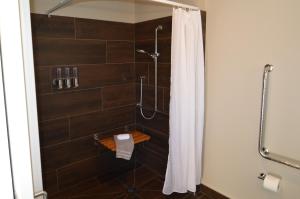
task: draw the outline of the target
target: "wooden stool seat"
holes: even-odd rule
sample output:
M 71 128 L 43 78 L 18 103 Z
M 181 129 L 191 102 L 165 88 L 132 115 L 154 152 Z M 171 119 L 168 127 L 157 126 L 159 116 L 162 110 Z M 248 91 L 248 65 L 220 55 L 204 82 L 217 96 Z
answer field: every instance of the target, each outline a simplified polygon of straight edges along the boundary
M 131 133 L 134 141 L 134 144 L 142 143 L 143 142 L 148 141 L 152 138 L 150 136 L 139 131 L 136 130 L 129 132 L 130 135 Z M 116 151 L 116 147 L 113 135 L 112 137 L 109 137 L 101 139 L 98 141 L 99 143 L 107 148 L 112 151 Z

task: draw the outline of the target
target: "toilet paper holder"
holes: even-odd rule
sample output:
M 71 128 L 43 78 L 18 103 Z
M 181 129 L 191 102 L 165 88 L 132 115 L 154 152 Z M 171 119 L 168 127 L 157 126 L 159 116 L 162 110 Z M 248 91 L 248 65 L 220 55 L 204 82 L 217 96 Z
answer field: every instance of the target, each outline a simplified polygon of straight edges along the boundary
M 260 173 L 258 177 L 258 179 L 262 180 L 263 182 L 262 184 L 264 189 L 274 192 L 278 192 L 280 187 L 280 182 L 282 178 L 279 176 L 275 174 L 267 173 Z
M 259 173 L 261 174 L 258 176 L 258 179 L 264 180 L 265 179 L 267 174 L 263 173 Z

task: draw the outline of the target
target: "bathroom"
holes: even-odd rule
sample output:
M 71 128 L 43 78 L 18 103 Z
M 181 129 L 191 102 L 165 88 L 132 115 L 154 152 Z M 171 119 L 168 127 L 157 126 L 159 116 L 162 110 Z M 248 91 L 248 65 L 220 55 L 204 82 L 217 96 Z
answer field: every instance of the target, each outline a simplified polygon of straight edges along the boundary
M 12 15 L 19 12 L 21 24 L 26 24 L 19 31 L 20 42 L 28 49 L 14 52 L 24 56 L 22 70 L 9 71 L 5 45 L 17 47 L 18 40 L 8 40 L 16 31 L 1 32 L 2 71 L 6 104 L 6 117 L 10 148 L 10 160 L 14 193 L 20 198 L 30 198 L 30 194 L 42 198 L 59 199 L 86 198 L 141 198 L 186 198 L 217 199 L 222 198 L 245 199 L 298 199 L 300 194 L 299 147 L 298 121 L 299 111 L 296 104 L 299 100 L 297 75 L 300 40 L 298 36 L 300 32 L 299 23 L 300 15 L 298 10 L 300 3 L 293 0 L 238 1 L 196 0 L 161 1 L 176 5 L 147 0 L 74 0 L 48 14 L 49 10 L 64 1 L 54 0 L 35 0 L 21 1 L 17 4 L 1 6 L 3 24 L 17 24 Z M 201 148 L 201 182 L 194 191 L 189 190 L 185 193 L 164 194 L 163 190 L 168 163 L 170 130 L 170 94 L 172 86 L 171 77 L 171 60 L 175 59 L 172 50 L 172 36 L 176 36 L 172 30 L 172 9 L 181 9 L 186 12 L 200 12 L 201 21 L 201 45 L 203 50 L 204 76 L 200 81 L 205 84 L 205 93 L 201 101 L 205 107 L 200 110 L 204 115 Z M 147 137 L 142 142 L 134 144 L 134 149 L 129 160 L 120 159 L 103 141 L 116 135 L 138 132 Z M 21 108 L 21 98 L 9 91 L 17 90 L 18 80 L 23 78 L 27 89 L 23 89 L 27 110 Z M 261 138 L 272 151 L 282 155 L 271 160 L 261 154 Z M 270 176 L 280 180 L 276 191 L 264 184 Z M 12 117 L 15 109 L 19 117 L 24 116 L 27 122 L 17 125 L 17 116 Z M 5 6 L 18 9 L 4 14 L 11 20 L 3 20 Z M 21 128 L 28 129 L 28 133 L 20 133 Z M 290 165 L 282 163 L 281 159 L 290 161 Z M 274 65 L 264 70 L 266 64 Z M 268 109 L 261 109 L 264 102 Z M 266 93 L 261 93 L 265 85 Z M 30 156 L 26 160 L 26 150 Z M 267 120 L 261 120 L 267 114 Z

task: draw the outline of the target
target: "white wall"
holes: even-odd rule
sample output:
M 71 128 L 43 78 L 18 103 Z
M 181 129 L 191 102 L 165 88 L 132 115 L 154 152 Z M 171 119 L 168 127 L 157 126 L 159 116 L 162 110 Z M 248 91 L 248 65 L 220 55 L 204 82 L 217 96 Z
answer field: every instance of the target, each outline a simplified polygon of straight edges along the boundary
M 296 143 L 300 138 L 297 120 L 299 124 L 299 112 L 294 110 L 299 105 L 296 100 L 300 97 L 299 86 L 300 29 L 300 1 L 294 0 L 225 0 L 207 0 L 205 5 L 207 13 L 206 70 L 206 120 L 204 162 L 204 172 L 203 183 L 212 188 L 234 199 L 295 199 L 300 197 L 300 171 L 295 169 L 266 160 L 260 157 L 257 147 L 258 141 L 259 117 L 263 66 L 268 63 L 274 64 L 277 68 L 272 72 L 271 91 L 269 100 L 270 106 L 267 114 L 272 114 L 267 124 L 269 126 L 267 139 L 269 143 L 281 143 L 273 146 L 279 153 L 282 149 L 289 150 L 293 149 L 295 153 L 284 151 L 289 155 L 299 155 L 300 145 Z M 256 179 L 260 172 L 267 172 L 278 174 L 282 177 L 282 185 L 279 193 L 273 193 L 262 189 L 262 181 Z M 275 128 L 278 128 L 280 122 L 280 135 L 275 133 Z M 283 134 L 291 138 L 288 142 Z M 295 84 L 292 88 L 287 85 Z M 291 122 L 295 125 L 287 125 Z
M 102 20 L 114 21 L 132 23 L 144 21 L 163 17 L 170 16 L 172 11 L 172 7 L 164 5 L 158 3 L 148 2 L 145 0 L 74 0 L 72 4 L 56 11 L 52 14 L 56 15 L 74 17 L 95 19 Z M 51 8 L 57 4 L 61 0 L 30 0 L 31 6 L 31 12 L 35 13 L 44 14 Z M 206 8 L 205 7 L 205 0 L 176 0 L 176 2 L 189 4 L 197 6 L 202 9 Z
M 135 14 L 135 21 L 138 22 L 145 21 L 153 19 L 158 18 L 169 16 L 171 16 L 172 12 L 172 7 L 163 5 L 156 3 L 150 3 L 144 0 L 145 1 L 140 0 L 136 0 L 137 4 L 136 3 Z M 202 10 L 205 10 L 205 0 L 176 0 L 176 2 L 181 3 L 185 3 L 191 5 L 197 6 L 198 7 Z
M 56 11 L 52 14 L 56 15 L 74 17 L 94 19 L 103 20 L 123 22 L 132 23 L 135 21 L 135 5 L 134 0 L 74 0 L 72 4 Z M 36 13 L 45 14 L 47 10 L 48 10 L 56 5 L 61 1 L 59 0 L 30 0 L 31 6 L 31 12 Z

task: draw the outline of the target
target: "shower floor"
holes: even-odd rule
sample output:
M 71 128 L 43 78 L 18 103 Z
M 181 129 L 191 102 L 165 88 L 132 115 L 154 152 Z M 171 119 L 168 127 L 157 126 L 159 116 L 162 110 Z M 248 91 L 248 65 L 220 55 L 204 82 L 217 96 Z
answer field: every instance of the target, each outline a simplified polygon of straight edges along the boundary
M 141 166 L 136 169 L 136 175 L 135 184 L 137 189 L 136 194 L 128 193 L 128 185 L 132 185 L 134 181 L 133 176 L 133 171 L 130 171 L 124 174 L 114 178 L 101 183 L 97 178 L 89 180 L 74 187 L 72 189 L 54 196 L 48 198 L 51 199 L 214 199 L 205 193 L 198 190 L 194 197 L 194 193 L 180 194 L 173 194 L 169 196 L 164 196 L 161 192 L 163 185 L 163 179 L 159 176 L 145 167 L 146 166 Z

